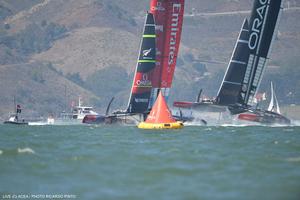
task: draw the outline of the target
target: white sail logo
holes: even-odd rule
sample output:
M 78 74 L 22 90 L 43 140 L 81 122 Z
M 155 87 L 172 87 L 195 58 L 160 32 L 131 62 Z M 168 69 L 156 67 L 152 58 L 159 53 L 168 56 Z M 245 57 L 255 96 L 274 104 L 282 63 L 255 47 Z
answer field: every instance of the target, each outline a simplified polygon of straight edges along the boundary
M 151 10 L 153 10 L 156 11 L 154 10 L 161 11 L 165 11 L 165 8 L 163 7 L 161 2 L 157 2 L 157 5 L 156 6 L 152 6 Z
M 258 17 L 253 20 L 252 28 L 251 29 L 251 33 L 249 37 L 249 41 L 248 45 L 251 50 L 252 50 L 256 49 L 259 42 L 259 38 L 261 33 L 261 29 L 262 29 L 264 23 L 264 19 L 266 14 L 266 8 L 267 0 L 261 0 L 259 1 L 261 5 L 260 7 L 256 9 L 256 11 L 258 15 Z
M 144 50 L 143 51 L 143 56 L 146 57 L 147 57 L 152 50 L 152 48 Z
M 136 83 L 137 87 L 152 87 L 152 83 L 149 79 L 147 74 L 143 74 L 142 80 L 137 80 Z
M 169 55 L 168 64 L 170 65 L 174 63 L 174 59 L 176 52 L 177 33 L 179 30 L 178 31 L 179 21 L 179 15 L 181 11 L 181 4 L 173 4 L 171 24 L 170 42 L 169 43 L 170 47 L 169 48 Z

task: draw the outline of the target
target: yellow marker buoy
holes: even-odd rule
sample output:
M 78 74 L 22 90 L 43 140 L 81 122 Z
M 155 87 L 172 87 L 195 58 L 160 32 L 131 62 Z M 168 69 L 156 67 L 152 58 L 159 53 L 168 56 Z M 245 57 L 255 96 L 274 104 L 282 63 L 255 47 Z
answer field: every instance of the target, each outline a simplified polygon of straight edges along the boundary
M 161 92 L 160 92 L 155 103 L 152 108 L 152 109 L 145 122 L 142 122 L 138 124 L 138 128 L 143 129 L 176 129 L 183 128 L 183 122 L 179 121 L 177 121 L 173 118 L 171 113 L 163 96 Z

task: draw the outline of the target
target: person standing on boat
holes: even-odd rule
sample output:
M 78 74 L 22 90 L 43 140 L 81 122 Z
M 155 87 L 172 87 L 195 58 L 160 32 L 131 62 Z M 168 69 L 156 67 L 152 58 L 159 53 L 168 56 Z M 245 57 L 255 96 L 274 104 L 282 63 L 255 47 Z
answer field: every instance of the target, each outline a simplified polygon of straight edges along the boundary
M 16 113 L 21 113 L 21 106 L 18 104 L 17 106 Z

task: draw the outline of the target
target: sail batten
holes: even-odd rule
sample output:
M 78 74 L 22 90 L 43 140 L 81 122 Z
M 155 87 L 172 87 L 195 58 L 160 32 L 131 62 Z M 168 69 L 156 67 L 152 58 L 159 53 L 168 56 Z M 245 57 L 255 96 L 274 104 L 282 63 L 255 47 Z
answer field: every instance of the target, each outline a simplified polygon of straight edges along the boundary
M 246 62 L 235 60 L 231 60 L 231 63 L 235 63 L 244 65 L 248 64 Z
M 238 82 L 224 81 L 224 83 L 226 83 L 236 85 L 240 85 L 242 84 Z

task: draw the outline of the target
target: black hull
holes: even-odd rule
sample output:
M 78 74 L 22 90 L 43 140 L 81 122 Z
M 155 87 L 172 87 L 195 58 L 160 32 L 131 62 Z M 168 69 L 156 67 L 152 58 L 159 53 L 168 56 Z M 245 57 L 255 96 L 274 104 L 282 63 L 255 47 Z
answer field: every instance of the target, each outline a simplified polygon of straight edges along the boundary
M 8 121 L 4 121 L 4 124 L 8 124 L 17 125 L 28 125 L 28 122 L 18 122 Z

